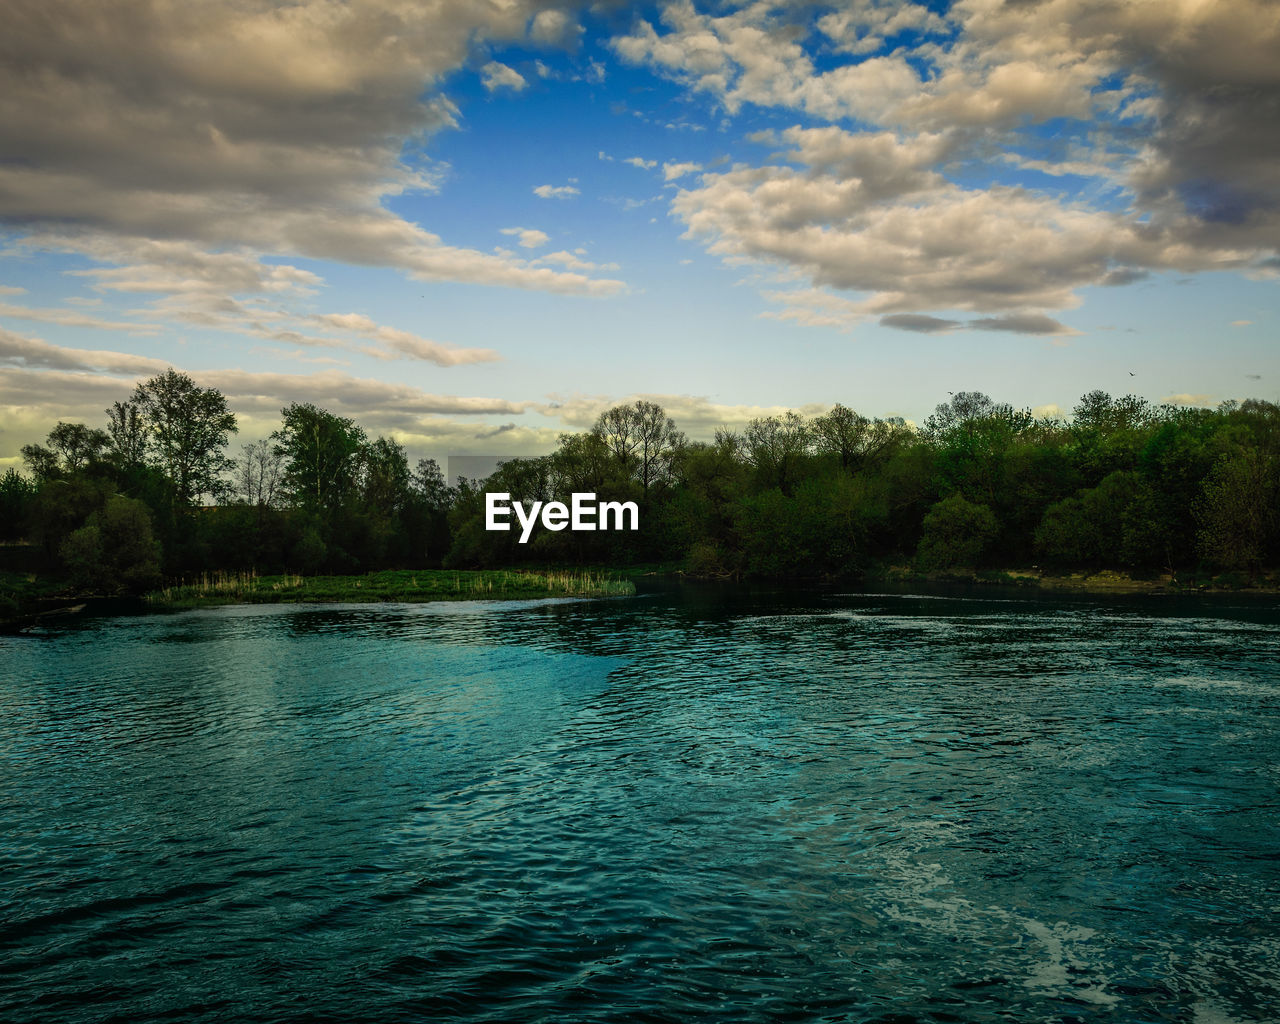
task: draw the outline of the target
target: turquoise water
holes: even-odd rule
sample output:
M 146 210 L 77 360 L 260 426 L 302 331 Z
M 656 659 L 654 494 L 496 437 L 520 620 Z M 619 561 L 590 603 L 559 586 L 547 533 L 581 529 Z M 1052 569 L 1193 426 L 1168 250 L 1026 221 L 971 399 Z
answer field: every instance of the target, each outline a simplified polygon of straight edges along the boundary
M 91 618 L 0 642 L 0 1013 L 3 1021 L 1169 1021 L 1215 1024 L 1280 1018 L 1280 613 L 1274 603 L 1041 600 L 675 590 L 628 600 L 224 609 L 140 617 Z

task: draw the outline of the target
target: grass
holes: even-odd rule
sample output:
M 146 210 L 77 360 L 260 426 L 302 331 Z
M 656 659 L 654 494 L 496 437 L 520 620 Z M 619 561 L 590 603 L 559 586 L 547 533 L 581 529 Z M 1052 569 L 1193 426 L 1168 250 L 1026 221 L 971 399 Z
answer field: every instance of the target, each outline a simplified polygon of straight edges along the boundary
M 624 596 L 635 594 L 635 584 L 610 573 L 597 571 L 421 570 L 389 570 L 357 576 L 303 576 L 291 574 L 264 576 L 251 572 L 205 574 L 193 581 L 184 581 L 147 595 L 147 602 L 156 607 L 179 608 L 231 603 L 406 602 L 446 600 Z

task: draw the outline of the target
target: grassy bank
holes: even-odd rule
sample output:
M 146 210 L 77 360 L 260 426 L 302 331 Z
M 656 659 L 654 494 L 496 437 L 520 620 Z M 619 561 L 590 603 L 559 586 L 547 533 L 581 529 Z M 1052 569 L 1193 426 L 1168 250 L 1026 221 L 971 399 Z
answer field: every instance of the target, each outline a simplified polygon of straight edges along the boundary
M 262 576 L 252 572 L 217 573 L 172 585 L 147 595 L 147 603 L 158 608 L 182 608 L 241 603 L 412 602 L 447 600 L 627 596 L 635 593 L 635 584 L 605 571 L 555 571 L 541 572 L 498 570 L 390 570 L 355 576 L 301 576 L 293 574 Z
M 1093 569 L 1073 571 L 1046 571 L 1037 567 L 994 570 L 958 570 L 950 572 L 922 573 L 908 566 L 887 566 L 868 577 L 868 582 L 905 583 L 963 583 L 1016 586 L 1047 590 L 1099 594 L 1143 594 L 1250 593 L 1272 595 L 1280 594 L 1280 571 L 1261 571 L 1253 573 L 1228 572 L 1216 574 L 1186 572 L 1137 575 L 1110 569 Z

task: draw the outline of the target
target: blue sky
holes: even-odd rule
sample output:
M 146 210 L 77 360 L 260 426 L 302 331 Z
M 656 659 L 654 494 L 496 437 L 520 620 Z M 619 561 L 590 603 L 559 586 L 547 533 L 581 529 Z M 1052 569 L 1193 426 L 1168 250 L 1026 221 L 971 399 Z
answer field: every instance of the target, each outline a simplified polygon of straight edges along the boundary
M 225 392 L 248 440 L 271 432 L 285 403 L 311 400 L 426 455 L 541 452 L 612 404 L 641 396 L 661 402 L 694 438 L 790 408 L 816 413 L 839 401 L 865 414 L 922 420 L 951 391 L 976 390 L 1053 415 L 1093 388 L 1193 406 L 1247 397 L 1280 399 L 1277 314 L 1280 214 L 1280 8 L 1263 0 L 1035 0 L 941 3 L 549 5 L 376 0 L 184 4 L 19 2 L 0 56 L 0 466 L 63 418 L 95 424 L 138 381 L 172 365 Z

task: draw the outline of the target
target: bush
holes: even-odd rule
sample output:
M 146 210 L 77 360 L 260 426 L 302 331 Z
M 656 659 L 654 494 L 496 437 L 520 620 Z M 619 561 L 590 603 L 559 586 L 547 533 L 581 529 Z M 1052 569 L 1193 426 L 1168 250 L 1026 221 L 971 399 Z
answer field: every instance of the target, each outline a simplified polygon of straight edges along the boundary
M 85 525 L 68 536 L 59 548 L 61 558 L 76 585 L 93 591 L 110 594 L 145 591 L 160 583 L 160 544 L 154 537 L 150 513 L 142 501 L 119 496 L 109 498 L 103 509 L 90 515 Z
M 923 571 L 934 571 L 973 567 L 998 532 L 996 518 L 989 507 L 969 501 L 957 493 L 935 504 L 924 519 L 922 536 L 917 549 L 917 567 Z

